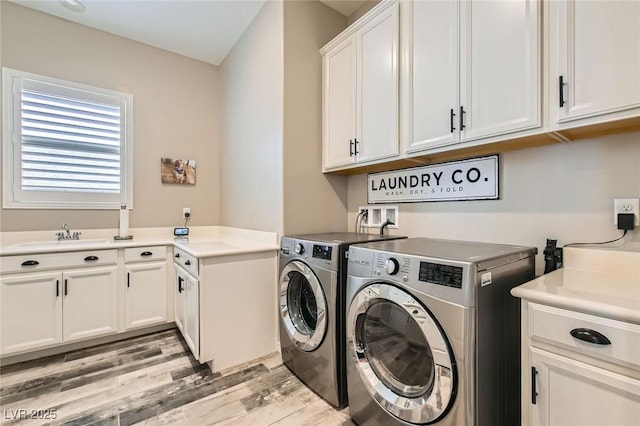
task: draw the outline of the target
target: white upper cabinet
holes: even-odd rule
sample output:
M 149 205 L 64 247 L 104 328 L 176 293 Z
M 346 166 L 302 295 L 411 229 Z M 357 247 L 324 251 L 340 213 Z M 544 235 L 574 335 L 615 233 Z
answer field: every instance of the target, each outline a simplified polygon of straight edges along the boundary
M 357 33 L 358 46 L 359 70 L 357 107 L 358 139 L 355 147 L 357 162 L 363 162 L 398 155 L 398 23 L 397 2 L 370 21 Z
M 368 162 L 398 155 L 398 1 L 384 1 L 356 24 L 340 35 L 321 50 L 323 57 L 323 170 L 329 170 L 348 167 L 356 163 Z
M 458 140 L 457 128 L 458 124 L 457 116 L 459 108 L 459 54 L 458 50 L 459 38 L 459 1 L 440 1 L 428 2 L 402 2 L 401 14 L 402 73 L 403 100 L 401 108 L 401 117 L 404 133 L 405 151 L 411 152 L 453 143 Z
M 539 43 L 540 33 L 540 21 L 539 4 L 537 0 L 461 1 L 461 65 L 460 100 L 463 110 L 461 140 L 466 141 L 540 126 L 540 74 L 541 56 Z
M 627 115 L 638 115 L 638 111 L 629 111 L 640 106 L 640 2 L 636 0 L 610 1 L 560 0 L 550 2 L 550 63 L 550 108 L 552 120 L 559 123 L 599 116 L 595 121 L 623 118 Z M 618 113 L 617 117 L 610 114 Z
M 402 3 L 401 17 L 402 81 L 402 134 L 404 152 L 411 153 L 460 142 L 472 141 L 541 126 L 540 77 L 541 73 L 540 28 L 540 8 L 537 0 L 508 0 L 468 1 L 408 1 Z
M 341 43 L 324 57 L 324 96 L 325 100 L 324 111 L 324 131 L 326 143 L 324 145 L 324 162 L 326 167 L 334 167 L 347 165 L 353 162 L 354 139 L 356 134 L 356 50 L 354 38 L 348 38 Z

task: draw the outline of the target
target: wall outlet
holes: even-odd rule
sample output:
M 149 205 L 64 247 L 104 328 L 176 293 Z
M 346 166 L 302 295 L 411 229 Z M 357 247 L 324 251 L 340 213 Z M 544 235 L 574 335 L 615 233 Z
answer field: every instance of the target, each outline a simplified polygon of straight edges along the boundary
M 398 223 L 399 217 L 399 213 L 398 206 L 360 206 L 358 212 L 365 210 L 368 212 L 364 226 L 368 228 L 379 228 L 388 219 L 395 224 L 393 225 L 388 225 L 387 228 L 399 229 Z
M 184 208 L 183 209 L 183 218 L 186 219 L 190 218 L 191 216 L 190 208 L 188 207 Z
M 614 225 L 618 225 L 618 214 L 623 213 L 634 214 L 634 220 L 635 226 L 640 226 L 640 216 L 639 212 L 640 198 L 629 198 L 627 199 L 614 199 Z

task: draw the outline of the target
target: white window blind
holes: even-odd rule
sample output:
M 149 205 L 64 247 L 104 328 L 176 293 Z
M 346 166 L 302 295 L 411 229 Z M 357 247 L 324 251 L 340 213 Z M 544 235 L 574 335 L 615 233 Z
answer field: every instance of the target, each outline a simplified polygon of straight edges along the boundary
M 68 208 L 118 208 L 122 203 L 131 207 L 131 146 L 128 127 L 130 123 L 131 97 L 127 95 L 5 69 L 4 88 L 11 99 L 4 104 L 13 112 L 7 131 L 5 122 L 5 137 L 9 131 L 11 146 L 5 148 L 5 160 L 9 150 L 12 161 L 11 188 L 7 188 L 5 175 L 5 207 Z

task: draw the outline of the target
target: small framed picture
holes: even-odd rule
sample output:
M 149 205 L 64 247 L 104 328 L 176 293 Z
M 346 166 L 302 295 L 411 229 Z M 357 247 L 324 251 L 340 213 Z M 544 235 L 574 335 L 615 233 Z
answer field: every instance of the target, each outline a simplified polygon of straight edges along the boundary
M 194 185 L 196 181 L 196 160 L 187 160 L 167 158 L 161 158 L 161 179 L 162 183 L 187 184 Z

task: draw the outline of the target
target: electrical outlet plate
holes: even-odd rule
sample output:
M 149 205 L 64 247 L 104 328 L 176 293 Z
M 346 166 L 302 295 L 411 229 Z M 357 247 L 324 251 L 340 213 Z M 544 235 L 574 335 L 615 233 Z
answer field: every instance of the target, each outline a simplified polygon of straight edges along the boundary
M 186 219 L 187 219 L 187 214 L 190 217 L 191 214 L 190 209 L 189 207 L 185 207 L 184 209 L 183 207 L 183 218 Z
M 387 228 L 398 229 L 399 227 L 399 213 L 398 206 L 392 205 L 384 206 L 363 206 L 359 207 L 358 212 L 365 210 L 367 210 L 367 217 L 364 226 L 368 228 L 379 228 L 388 219 L 395 224 L 393 225 L 388 225 Z
M 640 226 L 640 217 L 639 210 L 640 198 L 629 198 L 627 199 L 614 199 L 614 225 L 618 225 L 618 214 L 623 213 L 629 213 L 634 214 L 634 220 L 635 226 Z

